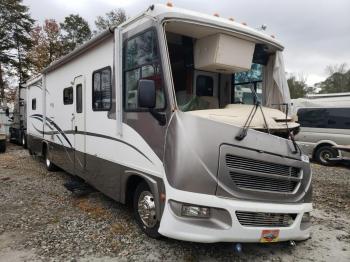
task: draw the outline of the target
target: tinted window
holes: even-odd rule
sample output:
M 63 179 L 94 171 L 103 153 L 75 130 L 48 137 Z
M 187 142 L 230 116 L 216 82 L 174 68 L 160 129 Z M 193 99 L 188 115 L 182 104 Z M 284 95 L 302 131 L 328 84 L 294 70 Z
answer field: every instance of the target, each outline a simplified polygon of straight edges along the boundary
M 139 110 L 137 101 L 138 83 L 140 79 L 146 79 L 155 81 L 156 91 L 156 109 L 163 109 L 165 106 L 165 99 L 162 79 L 161 74 L 159 57 L 157 51 L 157 40 L 155 31 L 151 30 L 127 40 L 124 52 L 124 86 L 125 90 L 124 94 L 125 108 L 128 110 Z
M 78 113 L 82 113 L 82 85 L 80 84 L 79 83 L 76 87 L 76 112 Z
M 196 92 L 197 96 L 213 96 L 214 82 L 213 78 L 212 77 L 203 75 L 198 75 L 196 81 Z
M 64 105 L 73 104 L 73 88 L 71 87 L 67 87 L 69 88 L 64 88 L 63 93 L 63 101 Z
M 343 129 L 350 129 L 350 108 L 305 108 L 298 110 L 298 121 L 302 127 L 326 128 Z
M 36 110 L 36 99 L 32 99 L 32 110 Z
M 93 91 L 92 89 L 93 95 L 92 93 L 93 104 L 92 106 L 94 111 L 106 111 L 110 110 L 112 101 L 112 97 L 111 86 L 112 88 L 111 79 L 111 71 L 110 67 L 109 67 L 102 69 L 98 70 L 93 73 Z

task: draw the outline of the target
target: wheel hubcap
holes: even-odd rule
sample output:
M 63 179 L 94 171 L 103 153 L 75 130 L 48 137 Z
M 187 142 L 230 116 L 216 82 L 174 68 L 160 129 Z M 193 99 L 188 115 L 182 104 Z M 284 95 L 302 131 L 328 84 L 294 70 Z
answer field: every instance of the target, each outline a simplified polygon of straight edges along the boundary
M 146 227 L 151 228 L 155 226 L 157 222 L 156 213 L 156 208 L 153 195 L 149 191 L 146 191 L 142 192 L 138 200 L 138 212 L 141 219 L 143 223 Z
M 50 161 L 46 156 L 46 164 L 48 168 L 50 165 Z
M 323 151 L 320 155 L 321 160 L 324 162 L 328 162 L 329 158 L 333 157 L 332 156 L 332 153 L 328 151 Z

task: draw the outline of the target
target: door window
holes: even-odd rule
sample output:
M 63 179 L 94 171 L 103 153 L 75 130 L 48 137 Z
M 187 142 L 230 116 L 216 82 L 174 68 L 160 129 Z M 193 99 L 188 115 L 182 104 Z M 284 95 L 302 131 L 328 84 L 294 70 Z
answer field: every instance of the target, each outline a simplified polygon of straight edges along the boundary
M 145 110 L 138 106 L 137 96 L 138 92 L 138 83 L 140 79 L 146 79 L 155 81 L 156 91 L 156 109 L 165 109 L 165 97 L 160 65 L 160 60 L 157 47 L 157 38 L 154 30 L 149 30 L 127 40 L 125 45 L 124 54 L 124 106 L 127 111 L 140 111 Z
M 32 99 L 32 110 L 36 110 L 36 99 L 34 99 L 36 98 Z
M 83 106 L 82 103 L 82 84 L 78 84 L 76 87 L 76 112 L 78 113 L 82 113 Z

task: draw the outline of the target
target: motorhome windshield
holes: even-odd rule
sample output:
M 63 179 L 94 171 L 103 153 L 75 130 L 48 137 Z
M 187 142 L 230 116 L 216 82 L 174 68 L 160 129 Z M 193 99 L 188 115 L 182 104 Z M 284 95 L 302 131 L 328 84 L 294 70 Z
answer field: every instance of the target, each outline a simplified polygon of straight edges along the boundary
M 252 92 L 252 88 L 256 92 L 258 100 L 262 102 L 263 79 L 264 71 L 270 55 L 274 54 L 272 50 L 267 46 L 263 44 L 258 44 L 232 36 L 227 35 L 218 31 L 203 29 L 201 33 L 194 33 L 191 37 L 184 30 L 182 33 L 179 27 L 172 25 L 167 27 L 166 35 L 171 65 L 176 98 L 179 109 L 183 111 L 189 111 L 224 108 L 230 104 L 255 104 L 256 99 Z

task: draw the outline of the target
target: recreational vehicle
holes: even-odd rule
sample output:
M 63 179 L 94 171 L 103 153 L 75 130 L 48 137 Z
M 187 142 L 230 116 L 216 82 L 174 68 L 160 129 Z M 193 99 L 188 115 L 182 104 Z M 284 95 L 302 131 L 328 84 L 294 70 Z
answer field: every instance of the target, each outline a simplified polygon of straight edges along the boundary
M 27 83 L 27 141 L 30 152 L 44 157 L 48 170 L 58 167 L 79 177 L 114 200 L 132 205 L 137 223 L 146 234 L 152 237 L 164 236 L 181 240 L 200 242 L 269 242 L 307 239 L 310 235 L 311 189 L 311 172 L 308 157 L 303 155 L 292 138 L 299 126 L 282 110 L 290 101 L 282 56 L 283 46 L 273 37 L 228 19 L 163 5 L 152 5 L 146 11 L 116 27 L 110 28 L 43 70 L 41 75 Z M 238 86 L 249 87 L 253 96 L 249 104 L 239 100 L 235 105 L 235 94 Z M 262 92 L 261 102 L 257 94 L 260 85 Z

